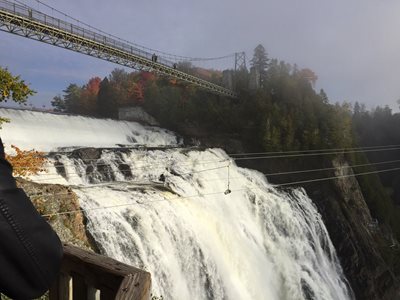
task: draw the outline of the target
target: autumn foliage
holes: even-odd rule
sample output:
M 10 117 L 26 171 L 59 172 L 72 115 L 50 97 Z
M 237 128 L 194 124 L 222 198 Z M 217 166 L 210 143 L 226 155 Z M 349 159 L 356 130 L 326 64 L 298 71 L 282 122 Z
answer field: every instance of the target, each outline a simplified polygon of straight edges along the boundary
M 144 101 L 146 86 L 157 78 L 154 74 L 147 72 L 135 72 L 129 73 L 122 69 L 114 69 L 111 74 L 102 80 L 98 77 L 91 78 L 85 85 L 81 86 L 75 84 L 71 84 L 63 91 L 65 95 L 59 95 L 53 98 L 51 103 L 55 111 L 93 116 L 98 117 L 105 117 L 118 118 L 118 108 L 136 105 L 142 105 Z
M 43 152 L 41 152 L 34 150 L 22 150 L 12 144 L 11 146 L 15 151 L 16 155 L 6 155 L 6 158 L 10 163 L 13 167 L 13 175 L 16 176 L 25 177 L 30 175 L 34 175 L 39 173 L 45 171 L 44 165 L 48 161 L 45 157 Z

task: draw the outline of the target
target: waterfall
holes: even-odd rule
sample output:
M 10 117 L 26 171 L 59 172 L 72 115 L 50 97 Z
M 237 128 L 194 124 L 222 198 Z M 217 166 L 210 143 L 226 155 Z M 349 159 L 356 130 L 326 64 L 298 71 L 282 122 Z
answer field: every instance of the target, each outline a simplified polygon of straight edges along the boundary
M 233 160 L 221 149 L 209 149 L 202 151 L 181 148 L 148 150 L 142 149 L 118 149 L 101 149 L 96 157 L 82 158 L 74 152 L 55 153 L 51 155 L 47 173 L 32 176 L 31 181 L 69 184 L 77 194 L 88 221 L 87 228 L 103 253 L 116 259 L 151 272 L 153 294 L 169 299 L 319 299 L 352 299 L 351 295 L 334 249 L 320 215 L 312 202 L 303 189 L 282 189 L 269 184 L 263 174 L 236 166 Z M 81 124 L 91 128 L 98 138 L 97 144 L 107 140 L 107 146 L 131 134 L 132 125 L 124 122 L 98 120 L 79 117 Z M 25 119 L 32 123 L 37 116 L 43 124 L 49 122 L 47 128 L 41 125 L 42 134 L 46 135 L 48 129 L 74 122 L 69 116 L 46 116 L 28 112 L 20 113 L 22 122 L 5 127 L 0 133 L 6 142 L 14 143 L 26 128 L 24 124 Z M 79 145 L 88 146 L 94 142 L 72 138 L 78 126 L 62 127 L 67 140 L 65 145 L 62 137 L 57 137 L 46 145 L 46 140 L 41 140 L 41 147 L 52 150 L 56 147 L 75 146 Z M 149 128 L 140 130 L 135 140 L 139 140 L 141 133 L 147 134 L 146 141 L 163 141 L 165 145 L 177 143 L 170 132 Z M 111 126 L 110 122 L 122 131 L 110 141 L 110 131 L 100 132 L 95 129 Z M 24 143 L 31 148 L 36 148 L 35 138 L 31 137 Z
M 58 148 L 81 147 L 114 147 L 122 145 L 129 146 L 139 145 L 156 146 L 161 146 L 174 145 L 178 144 L 176 136 L 167 130 L 155 127 L 143 126 L 134 122 L 117 121 L 109 119 L 98 119 L 86 117 L 21 110 L 0 108 L 0 116 L 9 119 L 11 123 L 6 123 L 2 125 L 3 129 L 0 132 L 1 136 L 7 147 L 13 144 L 22 149 L 27 150 L 33 147 L 37 150 L 44 151 L 50 151 Z

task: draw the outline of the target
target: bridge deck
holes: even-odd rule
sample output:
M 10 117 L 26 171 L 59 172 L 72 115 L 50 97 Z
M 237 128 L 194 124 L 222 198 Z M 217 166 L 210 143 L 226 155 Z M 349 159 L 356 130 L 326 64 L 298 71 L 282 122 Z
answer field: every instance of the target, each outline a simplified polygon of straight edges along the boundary
M 156 62 L 152 60 L 152 53 L 140 49 L 129 43 L 81 27 L 54 17 L 50 16 L 26 6 L 19 5 L 5 0 L 0 0 L 0 30 L 60 47 L 108 61 L 139 70 L 149 71 L 173 77 L 195 85 L 214 93 L 230 97 L 236 97 L 236 94 L 230 90 L 174 68 L 174 63 L 162 58 L 158 58 Z

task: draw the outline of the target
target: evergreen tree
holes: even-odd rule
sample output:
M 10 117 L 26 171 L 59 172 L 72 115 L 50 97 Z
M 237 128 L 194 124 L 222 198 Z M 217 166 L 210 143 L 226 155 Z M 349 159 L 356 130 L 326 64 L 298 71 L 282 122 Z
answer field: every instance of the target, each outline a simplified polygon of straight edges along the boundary
M 266 51 L 264 47 L 260 44 L 254 49 L 254 52 L 253 57 L 251 61 L 251 65 L 255 70 L 259 72 L 260 76 L 260 86 L 264 86 L 264 83 L 266 79 L 267 71 L 269 64 L 269 59 Z
M 75 84 L 71 84 L 63 91 L 64 93 L 64 100 L 67 112 L 76 113 L 78 114 L 81 113 L 81 98 L 82 88 Z
M 62 96 L 58 95 L 56 96 L 55 96 L 51 102 L 51 104 L 54 109 L 54 111 L 59 112 L 65 112 L 67 111 L 67 107 L 65 102 Z
M 321 89 L 319 95 L 323 103 L 328 104 L 329 102 L 328 96 L 327 95 L 323 89 Z
M 118 113 L 115 99 L 113 91 L 110 83 L 107 77 L 101 81 L 97 99 L 98 107 L 98 111 L 99 115 L 105 117 L 116 118 Z

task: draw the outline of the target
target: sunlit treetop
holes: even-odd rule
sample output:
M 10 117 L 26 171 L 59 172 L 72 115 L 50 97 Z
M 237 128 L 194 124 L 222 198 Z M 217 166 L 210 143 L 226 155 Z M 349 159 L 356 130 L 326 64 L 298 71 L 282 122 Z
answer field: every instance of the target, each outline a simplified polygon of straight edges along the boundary
M 26 103 L 28 96 L 33 95 L 36 91 L 31 90 L 27 84 L 22 79 L 21 81 L 20 76 L 14 76 L 6 69 L 0 67 L 0 102 L 6 102 L 7 100 L 11 100 L 18 103 Z

